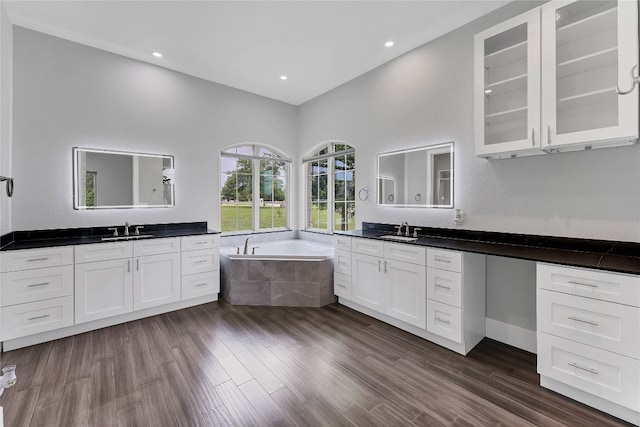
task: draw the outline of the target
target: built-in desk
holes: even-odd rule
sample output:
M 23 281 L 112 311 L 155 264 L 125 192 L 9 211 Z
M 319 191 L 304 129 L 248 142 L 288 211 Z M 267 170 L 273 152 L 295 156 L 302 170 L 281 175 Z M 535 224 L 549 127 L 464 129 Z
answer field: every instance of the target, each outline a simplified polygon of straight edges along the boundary
M 536 347 L 538 358 L 537 371 L 540 375 L 541 385 L 625 420 L 640 425 L 640 243 L 625 242 L 421 227 L 417 239 L 390 239 L 388 235 L 396 235 L 398 226 L 387 224 L 363 223 L 363 230 L 336 233 L 336 282 L 336 293 L 345 304 L 465 355 L 472 346 L 460 346 L 429 333 L 429 312 L 426 325 L 404 325 L 362 308 L 353 292 L 349 297 L 350 279 L 355 285 L 356 263 L 362 256 L 355 250 L 349 260 L 350 246 L 370 246 L 363 243 L 368 240 L 403 245 L 409 248 L 427 248 L 427 264 L 430 254 L 448 253 L 447 266 L 436 266 L 444 284 L 434 286 L 448 288 L 454 279 L 445 270 L 457 271 L 450 254 L 464 260 L 466 254 L 481 254 L 532 261 L 536 262 Z M 473 295 L 484 300 L 484 278 L 462 286 L 463 293 L 472 294 L 474 283 L 482 285 L 482 292 Z M 456 319 L 435 315 L 435 320 L 454 325 Z M 352 279 L 346 276 L 348 262 L 354 263 Z M 480 276 L 486 270 L 477 268 L 463 270 Z M 387 288 L 406 287 L 405 283 L 388 283 Z M 439 301 L 426 299 L 427 310 Z M 462 303 L 462 320 L 468 306 Z M 431 290 L 431 284 L 427 278 L 424 285 Z M 445 302 L 444 309 L 453 306 Z

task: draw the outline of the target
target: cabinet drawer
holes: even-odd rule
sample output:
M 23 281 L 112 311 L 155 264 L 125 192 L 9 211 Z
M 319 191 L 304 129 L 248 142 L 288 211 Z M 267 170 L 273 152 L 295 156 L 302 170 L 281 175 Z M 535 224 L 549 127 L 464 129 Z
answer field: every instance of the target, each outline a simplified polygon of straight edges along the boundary
M 180 238 L 168 238 L 133 241 L 133 256 L 139 256 L 153 255 L 160 254 L 180 252 Z
M 0 260 L 2 272 L 18 271 L 21 270 L 68 265 L 73 265 L 73 247 L 52 247 L 54 248 L 7 251 L 0 253 Z
M 5 307 L 2 310 L 2 339 L 5 340 L 13 339 L 44 332 L 73 325 L 73 296 L 67 296 L 65 297 Z
M 188 275 L 207 272 L 215 271 L 219 270 L 219 255 L 216 250 L 210 250 L 206 249 L 204 250 L 191 251 L 182 253 L 182 275 Z
M 462 291 L 461 280 L 461 273 L 454 272 L 433 268 L 427 268 L 427 298 L 456 307 L 461 307 L 461 295 Z
M 112 260 L 117 259 L 132 258 L 133 254 L 133 246 L 132 242 L 113 242 L 109 243 L 101 243 L 84 245 L 80 245 L 75 248 L 75 261 L 77 264 L 90 262 Z
M 640 411 L 640 361 L 544 333 L 538 333 L 538 345 L 537 358 L 538 372 L 543 375 L 636 411 Z
M 336 272 L 334 274 L 334 294 L 339 297 L 344 299 L 351 300 L 351 277 L 347 275 Z
M 424 266 L 426 263 L 426 248 L 407 244 L 386 242 L 384 244 L 384 257 L 388 259 L 410 263 Z
M 334 242 L 334 248 L 337 249 L 348 250 L 349 252 L 352 248 L 352 238 L 350 237 L 339 235 L 334 234 L 333 238 Z
M 351 244 L 351 248 L 352 252 L 362 254 L 375 256 L 380 257 L 384 257 L 384 242 L 371 239 L 357 238 L 353 238 Z
M 436 334 L 458 343 L 462 343 L 462 330 L 461 326 L 462 320 L 462 316 L 461 309 L 427 299 L 427 330 L 432 333 Z
M 351 252 L 344 250 L 340 250 L 336 249 L 334 252 L 334 271 L 346 275 L 351 275 Z
M 640 334 L 638 330 L 640 325 L 640 308 L 633 307 L 541 289 L 539 288 L 537 306 L 538 330 L 603 349 L 635 358 L 640 358 Z
M 437 268 L 450 271 L 461 272 L 462 256 L 460 252 L 429 248 L 427 250 L 427 267 Z
M 219 247 L 220 235 L 216 234 L 217 235 L 202 235 L 183 237 L 181 239 L 182 251 L 189 251 L 207 249 L 211 249 Z
M 537 287 L 546 289 L 613 302 L 640 307 L 640 276 L 629 275 L 586 269 L 537 263 Z
M 183 300 L 207 295 L 220 293 L 220 278 L 218 270 L 212 272 L 200 273 L 182 277 L 182 298 Z
M 2 307 L 66 296 L 73 295 L 74 278 L 72 265 L 46 268 L 3 273 L 1 274 L 2 282 Z

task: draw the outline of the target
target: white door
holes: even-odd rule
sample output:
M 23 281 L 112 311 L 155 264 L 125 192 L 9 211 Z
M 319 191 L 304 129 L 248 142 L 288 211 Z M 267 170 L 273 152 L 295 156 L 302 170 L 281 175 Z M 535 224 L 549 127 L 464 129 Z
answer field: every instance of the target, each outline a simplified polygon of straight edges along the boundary
M 75 323 L 81 323 L 127 313 L 133 311 L 133 294 L 132 290 L 133 276 L 132 259 L 124 259 L 76 264 L 75 269 Z
M 137 310 L 179 301 L 181 297 L 180 253 L 170 253 L 164 254 L 140 257 L 133 259 L 135 264 L 133 294 L 134 302 L 134 309 Z
M 368 255 L 352 253 L 352 301 L 366 307 L 384 313 L 384 299 L 383 284 L 384 274 L 382 269 L 384 261 L 380 258 Z
M 423 329 L 426 329 L 426 267 L 397 261 L 385 260 L 384 269 L 386 273 L 384 279 L 386 292 L 385 305 L 385 313 L 388 315 Z
M 542 6 L 542 121 L 543 147 L 547 149 L 568 145 L 617 140 L 630 140 L 638 137 L 638 88 L 626 95 L 619 95 L 616 91 L 617 86 L 624 90 L 631 87 L 631 71 L 638 63 L 638 3 L 634 1 L 602 2 L 576 1 L 553 1 Z
M 540 140 L 540 9 L 535 9 L 475 35 L 474 82 L 474 108 L 476 156 L 499 157 L 493 155 L 503 153 L 507 156 L 515 152 L 532 151 L 537 153 L 541 147 Z

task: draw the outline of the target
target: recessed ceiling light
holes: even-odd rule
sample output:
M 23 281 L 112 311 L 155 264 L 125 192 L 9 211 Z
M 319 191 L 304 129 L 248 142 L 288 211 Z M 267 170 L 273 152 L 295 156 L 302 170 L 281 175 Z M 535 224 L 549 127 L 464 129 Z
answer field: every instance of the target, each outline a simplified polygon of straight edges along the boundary
M 157 58 L 162 58 L 163 56 L 160 52 L 154 51 L 153 50 L 152 55 Z
M 282 80 L 286 80 L 289 78 L 285 75 L 281 75 L 280 78 Z
M 385 44 L 386 47 L 392 47 L 394 44 L 394 42 L 392 41 L 387 41 Z

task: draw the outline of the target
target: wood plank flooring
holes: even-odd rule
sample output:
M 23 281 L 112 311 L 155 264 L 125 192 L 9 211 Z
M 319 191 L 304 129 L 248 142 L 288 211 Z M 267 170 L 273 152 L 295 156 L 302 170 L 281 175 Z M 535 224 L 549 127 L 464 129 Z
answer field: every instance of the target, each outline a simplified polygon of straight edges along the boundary
M 0 405 L 4 407 L 5 426 L 335 426 L 616 426 L 627 424 L 538 386 L 534 355 L 485 338 L 466 358 L 337 304 L 320 308 L 242 307 L 216 302 L 128 323 L 1 354 L 2 365 L 17 364 L 18 383 L 0 398 Z

